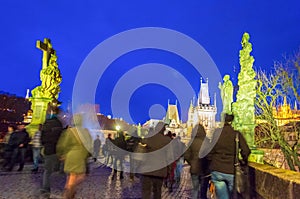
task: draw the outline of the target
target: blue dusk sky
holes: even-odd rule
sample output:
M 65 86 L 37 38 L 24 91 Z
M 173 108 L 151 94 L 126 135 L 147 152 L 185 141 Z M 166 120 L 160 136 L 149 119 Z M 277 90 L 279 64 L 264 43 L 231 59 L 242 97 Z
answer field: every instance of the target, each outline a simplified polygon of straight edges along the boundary
M 185 1 L 164 1 L 160 0 L 144 1 L 89 1 L 42 1 L 38 0 L 26 1 L 9 0 L 1 2 L 0 15 L 1 35 L 0 40 L 1 46 L 0 61 L 1 67 L 0 90 L 21 96 L 25 96 L 27 88 L 31 90 L 40 84 L 39 74 L 42 66 L 42 51 L 36 48 L 36 41 L 50 38 L 58 57 L 57 61 L 63 78 L 59 98 L 64 109 L 70 106 L 76 107 L 82 103 L 95 103 L 100 105 L 100 112 L 113 117 L 122 118 L 131 123 L 143 123 L 150 118 L 160 119 L 164 116 L 168 102 L 172 104 L 177 102 L 183 122 L 187 117 L 187 108 L 194 96 L 199 94 L 200 76 L 205 82 L 208 77 L 211 101 L 214 102 L 214 92 L 217 96 L 218 114 L 221 110 L 221 102 L 217 85 L 225 74 L 229 74 L 236 85 L 239 68 L 239 51 L 241 47 L 241 39 L 244 32 L 249 32 L 253 50 L 251 54 L 255 57 L 254 68 L 258 69 L 271 70 L 274 61 L 281 61 L 284 55 L 291 55 L 299 49 L 300 41 L 300 1 L 289 1 L 201 1 L 197 0 Z

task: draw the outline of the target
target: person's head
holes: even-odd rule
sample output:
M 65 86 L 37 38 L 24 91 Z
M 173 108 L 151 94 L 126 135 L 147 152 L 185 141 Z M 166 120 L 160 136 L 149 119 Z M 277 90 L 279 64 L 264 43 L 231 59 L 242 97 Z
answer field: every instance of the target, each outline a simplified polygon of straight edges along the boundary
M 25 129 L 25 124 L 23 123 L 21 123 L 17 125 L 18 132 L 19 131 L 23 131 L 21 130 Z
M 202 139 L 204 139 L 206 135 L 205 129 L 204 128 L 202 124 L 199 124 L 195 126 L 192 131 L 192 137 L 198 137 Z
M 108 135 L 108 138 L 112 138 L 110 137 L 112 136 L 110 132 Z
M 9 125 L 8 128 L 8 132 L 14 132 L 16 129 L 14 125 Z
M 167 131 L 166 136 L 170 137 L 171 139 L 173 136 L 171 131 Z
M 154 132 L 157 133 L 164 134 L 164 133 L 166 129 L 166 124 L 165 123 L 160 121 L 161 122 L 156 123 L 158 124 L 154 127 Z
M 59 113 L 59 109 L 57 105 L 57 104 L 50 102 L 49 101 L 47 111 L 47 115 L 50 116 L 57 115 Z
M 234 115 L 230 114 L 225 114 L 224 119 L 225 124 L 231 124 L 234 118 Z

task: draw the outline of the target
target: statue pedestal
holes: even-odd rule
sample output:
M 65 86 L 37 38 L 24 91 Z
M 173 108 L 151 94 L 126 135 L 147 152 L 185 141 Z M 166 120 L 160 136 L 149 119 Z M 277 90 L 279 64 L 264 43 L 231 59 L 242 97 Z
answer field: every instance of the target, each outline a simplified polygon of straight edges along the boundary
M 33 136 L 34 134 L 38 129 L 39 124 L 43 124 L 44 123 L 46 119 L 46 115 L 48 106 L 48 103 L 52 101 L 54 99 L 50 98 L 36 98 L 32 97 L 31 99 L 30 97 L 31 104 L 32 102 L 31 108 L 33 112 L 32 116 L 32 120 L 30 124 L 27 127 L 26 125 L 26 129 L 30 136 Z
M 254 162 L 262 164 L 264 164 L 263 159 L 264 155 L 264 151 L 256 149 L 255 147 L 251 147 L 250 150 L 251 148 L 251 154 L 250 154 L 248 159 L 250 162 Z

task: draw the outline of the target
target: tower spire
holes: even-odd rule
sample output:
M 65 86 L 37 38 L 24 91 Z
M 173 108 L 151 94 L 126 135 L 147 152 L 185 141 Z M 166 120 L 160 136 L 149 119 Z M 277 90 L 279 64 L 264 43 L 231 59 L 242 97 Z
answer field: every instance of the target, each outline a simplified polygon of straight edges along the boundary
M 29 90 L 28 88 L 26 94 L 25 99 L 29 99 Z

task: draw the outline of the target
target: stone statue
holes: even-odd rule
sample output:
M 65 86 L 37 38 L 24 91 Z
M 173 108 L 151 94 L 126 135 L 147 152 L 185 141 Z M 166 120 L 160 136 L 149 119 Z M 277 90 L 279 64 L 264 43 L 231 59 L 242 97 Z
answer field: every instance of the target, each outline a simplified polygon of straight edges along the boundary
M 42 68 L 40 74 L 41 85 L 38 86 L 31 91 L 32 95 L 29 99 L 31 102 L 31 108 L 33 112 L 32 115 L 32 120 L 30 124 L 26 128 L 30 135 L 34 135 L 37 130 L 39 125 L 44 123 L 46 118 L 48 106 L 49 102 L 54 106 L 59 106 L 58 95 L 60 91 L 60 84 L 62 79 L 59 68 L 58 69 L 57 58 L 56 53 L 52 46 L 50 39 L 44 38 L 44 42 L 40 41 L 37 41 L 36 47 L 43 51 L 42 64 Z
M 57 58 L 56 53 L 54 49 L 53 49 L 49 39 L 45 39 L 43 43 L 39 42 L 37 43 L 37 47 L 42 50 L 43 50 L 43 66 L 41 71 L 40 74 L 41 85 L 32 90 L 32 96 L 36 98 L 44 98 L 57 99 L 60 91 L 60 87 L 59 84 L 61 83 L 62 79 L 59 68 L 58 69 Z
M 252 49 L 252 45 L 249 41 L 250 37 L 248 33 L 244 33 L 241 43 L 243 48 L 240 51 L 240 64 L 241 68 L 238 77 L 238 83 L 239 89 L 236 97 L 237 101 L 232 105 L 232 111 L 235 117 L 233 124 L 234 128 L 242 132 L 246 138 L 247 142 L 250 147 L 254 146 L 254 138 L 255 118 L 254 113 L 255 111 L 254 102 L 256 95 L 256 85 L 257 83 L 255 79 L 256 74 L 253 68 L 254 58 L 251 54 Z
M 223 86 L 220 81 L 219 83 L 219 87 L 221 94 L 222 104 L 223 102 L 223 108 L 222 115 L 226 114 L 224 113 L 232 114 L 231 105 L 233 101 L 233 85 L 230 79 L 230 77 L 229 75 L 225 75 L 223 79 L 224 81 Z

